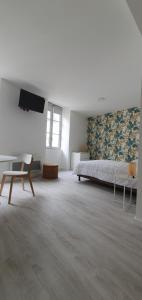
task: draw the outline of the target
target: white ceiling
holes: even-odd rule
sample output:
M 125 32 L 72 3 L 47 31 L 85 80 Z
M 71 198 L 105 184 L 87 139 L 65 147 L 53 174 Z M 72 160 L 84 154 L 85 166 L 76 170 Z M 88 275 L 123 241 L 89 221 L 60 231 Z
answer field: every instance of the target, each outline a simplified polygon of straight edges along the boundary
M 14 82 L 21 87 L 26 88 L 32 91 L 36 91 L 54 103 L 91 115 L 95 113 L 99 113 L 140 104 L 140 89 L 142 70 L 142 38 L 125 0 L 34 0 L 0 0 L 0 76 Z M 104 97 L 108 100 L 99 102 L 98 97 Z

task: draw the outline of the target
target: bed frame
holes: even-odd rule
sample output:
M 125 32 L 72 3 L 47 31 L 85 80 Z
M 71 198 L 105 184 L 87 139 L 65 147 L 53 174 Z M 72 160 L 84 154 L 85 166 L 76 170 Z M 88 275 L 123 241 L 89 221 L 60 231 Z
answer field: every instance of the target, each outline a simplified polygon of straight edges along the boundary
M 101 180 L 97 178 L 85 175 L 83 175 L 77 174 L 79 182 L 80 180 L 81 182 L 81 177 L 95 182 L 101 185 L 105 186 L 114 187 L 114 184 L 106 181 Z M 116 185 L 118 189 L 122 190 L 123 188 L 123 186 L 117 185 Z M 126 191 L 130 191 L 130 188 L 128 187 L 126 187 Z M 135 189 L 133 189 L 133 190 L 135 194 L 137 190 Z
M 81 177 L 95 182 L 100 184 L 103 185 L 111 186 L 112 188 L 113 184 L 114 183 L 111 183 L 101 180 L 97 178 L 85 175 L 82 175 L 78 174 L 77 177 L 78 175 L 78 180 L 81 181 Z

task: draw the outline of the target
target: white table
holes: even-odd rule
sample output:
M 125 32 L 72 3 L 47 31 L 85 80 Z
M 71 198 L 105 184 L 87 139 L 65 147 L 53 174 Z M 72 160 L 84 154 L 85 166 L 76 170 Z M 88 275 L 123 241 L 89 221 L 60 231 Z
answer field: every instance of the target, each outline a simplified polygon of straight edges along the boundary
M 3 163 L 8 162 L 10 164 L 11 162 L 16 160 L 18 158 L 14 156 L 4 155 L 0 155 L 0 163 Z M 10 167 L 10 165 L 8 166 Z
M 9 163 L 9 169 L 12 169 L 10 168 L 11 166 L 11 162 L 15 161 L 17 158 L 18 157 L 6 155 L 0 155 L 0 163 L 5 163 L 5 162 Z
M 0 162 L 11 162 L 17 159 L 18 158 L 14 156 L 4 155 L 0 155 Z

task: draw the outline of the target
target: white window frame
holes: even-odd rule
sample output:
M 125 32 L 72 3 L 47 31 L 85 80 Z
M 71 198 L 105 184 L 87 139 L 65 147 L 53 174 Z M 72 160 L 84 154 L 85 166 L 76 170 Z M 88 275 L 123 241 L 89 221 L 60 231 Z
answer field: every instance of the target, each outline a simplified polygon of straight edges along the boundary
M 62 130 L 62 109 L 61 107 L 54 104 L 50 102 L 48 102 L 48 103 L 49 106 L 47 107 L 47 115 L 46 120 L 50 120 L 48 118 L 48 111 L 52 112 L 51 113 L 50 124 L 50 132 L 48 132 L 47 125 L 46 123 L 46 139 L 47 137 L 47 133 L 49 133 L 49 146 L 46 145 L 46 148 L 53 149 L 59 149 L 61 148 L 61 144 Z M 53 117 L 54 111 L 56 111 L 56 109 L 60 111 L 60 112 L 59 116 L 60 114 L 59 129 L 59 143 L 58 147 L 53 147 L 52 144 L 53 128 L 53 120 L 54 122 Z M 48 109 L 48 108 L 50 105 L 50 109 Z

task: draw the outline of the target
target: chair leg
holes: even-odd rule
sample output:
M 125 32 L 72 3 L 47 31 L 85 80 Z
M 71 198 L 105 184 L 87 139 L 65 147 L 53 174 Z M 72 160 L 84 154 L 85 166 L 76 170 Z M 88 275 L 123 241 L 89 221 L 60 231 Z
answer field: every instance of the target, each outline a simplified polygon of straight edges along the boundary
M 0 196 L 1 196 L 3 188 L 5 181 L 6 177 L 7 176 L 3 175 L 1 185 L 0 192 Z
M 35 195 L 32 182 L 31 177 L 30 175 L 28 176 L 30 185 L 33 195 L 34 197 Z
M 8 204 L 12 203 L 11 202 L 12 189 L 13 187 L 14 176 L 12 176 L 11 179 L 10 188 L 9 195 Z

